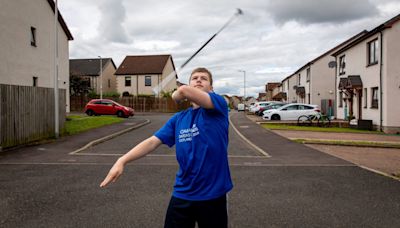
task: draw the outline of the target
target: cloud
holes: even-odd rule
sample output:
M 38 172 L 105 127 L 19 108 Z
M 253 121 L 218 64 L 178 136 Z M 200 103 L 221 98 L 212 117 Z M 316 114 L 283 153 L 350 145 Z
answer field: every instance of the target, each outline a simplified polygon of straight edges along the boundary
M 317 0 L 319 1 L 311 0 L 285 0 L 275 1 L 271 0 L 269 3 L 268 9 L 275 21 L 281 24 L 283 24 L 289 21 L 297 21 L 304 24 L 323 23 L 343 23 L 372 16 L 377 15 L 379 11 L 376 6 L 369 1 L 361 0 Z
M 117 0 L 111 1 L 103 0 L 99 2 L 98 7 L 101 13 L 99 28 L 100 33 L 100 37 L 106 41 L 120 43 L 130 43 L 130 40 L 123 26 L 123 24 L 126 18 L 126 13 L 125 8 L 122 3 L 122 0 Z

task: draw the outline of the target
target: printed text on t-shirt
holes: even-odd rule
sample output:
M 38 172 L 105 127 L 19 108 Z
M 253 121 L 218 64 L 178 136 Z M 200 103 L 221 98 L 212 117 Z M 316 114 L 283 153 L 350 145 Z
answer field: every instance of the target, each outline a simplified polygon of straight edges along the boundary
M 198 135 L 199 135 L 199 131 L 196 125 L 197 124 L 193 124 L 192 128 L 184 129 L 180 130 L 179 135 L 179 142 L 185 142 L 192 141 L 192 138 Z

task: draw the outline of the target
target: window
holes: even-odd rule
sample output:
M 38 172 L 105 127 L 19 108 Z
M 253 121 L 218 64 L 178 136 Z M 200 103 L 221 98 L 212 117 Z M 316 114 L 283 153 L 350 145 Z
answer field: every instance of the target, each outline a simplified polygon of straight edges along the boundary
M 32 27 L 31 28 L 31 37 L 30 42 L 31 40 L 31 46 L 37 47 L 36 46 L 36 28 Z
M 288 110 L 298 110 L 298 105 L 292 105 L 290 106 L 289 106 L 285 109 Z
M 34 75 L 33 80 L 33 87 L 37 87 L 38 85 L 38 77 L 35 77 Z
M 363 93 L 364 101 L 364 108 L 367 108 L 367 99 L 368 101 L 367 97 L 368 99 L 367 92 L 367 88 L 364 88 L 364 95 Z
M 368 65 L 373 65 L 378 63 L 378 40 L 376 39 L 367 44 L 368 50 L 368 54 L 367 52 L 368 58 Z
M 339 107 L 343 107 L 343 92 L 339 92 L 339 100 L 338 98 L 339 102 Z
M 297 80 L 297 84 L 300 85 L 301 79 L 301 74 L 298 74 Z
M 108 88 L 112 87 L 111 86 L 111 79 L 108 79 Z
M 345 74 L 345 64 L 346 66 L 345 59 L 345 55 L 344 55 L 340 57 L 339 60 L 339 75 L 341 75 Z
M 306 72 L 306 81 L 309 82 L 310 80 L 310 68 L 308 68 Z
M 372 108 L 377 108 L 379 107 L 378 98 L 378 87 L 375 87 L 371 89 L 372 94 L 371 107 Z
M 145 86 L 151 86 L 151 76 L 145 76 Z
M 131 77 L 129 76 L 127 77 L 125 77 L 125 87 L 130 87 L 131 85 Z

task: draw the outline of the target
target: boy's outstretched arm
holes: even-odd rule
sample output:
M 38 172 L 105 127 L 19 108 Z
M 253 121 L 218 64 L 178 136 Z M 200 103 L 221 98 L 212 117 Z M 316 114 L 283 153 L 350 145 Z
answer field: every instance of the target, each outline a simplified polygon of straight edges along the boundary
M 201 107 L 208 109 L 213 109 L 214 107 L 210 97 L 208 93 L 198 88 L 185 85 L 182 86 L 181 86 L 172 94 L 172 98 L 178 103 L 183 100 L 186 99 L 200 106 Z
M 161 140 L 154 136 L 152 136 L 137 145 L 132 149 L 124 155 L 118 159 L 110 170 L 108 174 L 101 184 L 100 183 L 100 187 L 104 187 L 106 186 L 111 182 L 115 182 L 120 176 L 123 172 L 124 167 L 128 162 L 136 160 L 142 157 L 155 150 L 158 146 L 162 144 Z

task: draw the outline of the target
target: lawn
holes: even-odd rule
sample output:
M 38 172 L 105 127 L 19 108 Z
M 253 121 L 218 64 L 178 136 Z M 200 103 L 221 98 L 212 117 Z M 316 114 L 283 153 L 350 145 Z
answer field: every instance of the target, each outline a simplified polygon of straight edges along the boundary
M 349 128 L 331 127 L 327 127 L 307 126 L 302 126 L 290 125 L 274 123 L 262 123 L 261 125 L 265 128 L 273 130 L 288 130 L 307 131 L 328 132 L 352 133 L 361 133 L 384 134 L 384 133 L 377 131 L 372 131 L 355 129 Z
M 67 117 L 67 121 L 65 122 L 65 126 L 62 132 L 63 135 L 71 135 L 86 131 L 90 129 L 96 128 L 111 124 L 123 122 L 123 119 L 115 116 L 91 116 L 72 115 Z

